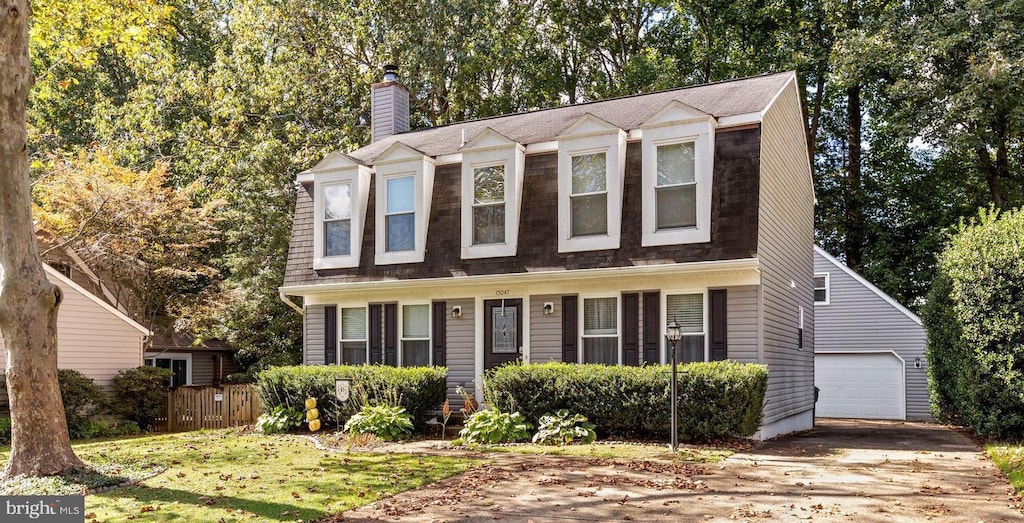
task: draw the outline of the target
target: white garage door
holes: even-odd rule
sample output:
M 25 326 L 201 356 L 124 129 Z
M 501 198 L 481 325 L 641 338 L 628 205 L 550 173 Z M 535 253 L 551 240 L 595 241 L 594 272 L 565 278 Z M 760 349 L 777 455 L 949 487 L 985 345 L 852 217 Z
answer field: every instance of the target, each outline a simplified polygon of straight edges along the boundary
M 815 412 L 818 417 L 886 419 L 905 419 L 905 387 L 903 362 L 892 353 L 842 354 L 827 354 L 817 353 L 815 357 L 815 384 L 820 390 Z

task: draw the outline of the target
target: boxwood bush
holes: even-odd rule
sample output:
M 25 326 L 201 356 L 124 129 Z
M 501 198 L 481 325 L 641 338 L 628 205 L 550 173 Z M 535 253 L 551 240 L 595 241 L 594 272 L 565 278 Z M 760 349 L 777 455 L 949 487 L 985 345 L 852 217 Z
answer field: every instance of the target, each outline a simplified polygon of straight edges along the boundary
M 587 417 L 602 435 L 667 437 L 670 430 L 670 367 L 666 365 L 638 367 L 584 364 L 546 363 L 535 365 L 508 365 L 486 371 L 484 378 L 487 401 L 502 411 L 519 411 L 532 423 L 537 423 L 541 416 L 564 409 Z M 679 366 L 679 430 L 681 439 L 690 441 L 752 436 L 757 430 L 761 421 L 768 374 L 765 366 L 724 361 L 705 363 L 695 363 Z
M 928 335 L 927 354 L 933 411 L 940 420 L 966 425 L 980 435 L 1008 439 L 1024 438 L 1024 340 L 1024 209 L 1002 212 L 984 209 L 977 218 L 960 226 L 939 258 L 938 270 L 922 316 Z
M 322 423 L 331 427 L 340 427 L 345 421 L 362 408 L 364 400 L 372 404 L 399 403 L 413 418 L 413 423 L 418 430 L 424 430 L 430 412 L 439 409 L 445 398 L 447 369 L 443 367 L 395 367 L 379 365 L 361 366 L 345 366 L 341 365 L 325 366 L 324 365 L 276 367 L 258 373 L 254 385 L 266 411 L 278 406 L 301 408 L 308 397 L 316 398 Z M 352 379 L 352 393 L 349 401 L 339 405 L 335 398 L 335 378 Z

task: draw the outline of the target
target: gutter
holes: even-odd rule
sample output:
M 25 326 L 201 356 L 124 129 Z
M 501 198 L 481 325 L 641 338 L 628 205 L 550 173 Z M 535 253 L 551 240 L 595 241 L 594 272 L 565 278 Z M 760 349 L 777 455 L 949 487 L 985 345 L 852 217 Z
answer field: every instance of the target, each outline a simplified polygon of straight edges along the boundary
M 281 300 L 283 302 L 301 315 L 304 315 L 304 310 L 292 301 L 285 293 L 282 287 L 279 291 L 279 297 Z

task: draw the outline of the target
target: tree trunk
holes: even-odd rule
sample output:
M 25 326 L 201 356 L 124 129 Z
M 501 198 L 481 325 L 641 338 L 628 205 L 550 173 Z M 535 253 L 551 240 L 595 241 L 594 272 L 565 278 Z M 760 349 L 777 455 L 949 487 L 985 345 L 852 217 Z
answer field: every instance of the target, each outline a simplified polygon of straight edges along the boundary
M 848 152 L 846 208 L 845 262 L 848 267 L 855 269 L 861 265 L 862 260 L 863 246 L 865 239 L 863 219 L 863 209 L 864 205 L 861 160 L 861 147 L 862 143 L 861 128 L 862 124 L 860 92 L 860 85 L 847 88 L 848 114 Z
M 27 0 L 4 0 L 0 7 L 0 100 L 0 241 L 0 332 L 7 354 L 6 382 L 10 404 L 12 428 L 11 451 L 3 476 L 11 477 L 21 474 L 33 476 L 48 475 L 71 469 L 85 469 L 71 448 L 57 378 L 57 311 L 62 297 L 59 289 L 48 282 L 39 258 L 30 210 L 30 187 L 27 158 L 26 111 L 27 95 L 33 81 L 28 54 L 28 22 L 30 11 Z

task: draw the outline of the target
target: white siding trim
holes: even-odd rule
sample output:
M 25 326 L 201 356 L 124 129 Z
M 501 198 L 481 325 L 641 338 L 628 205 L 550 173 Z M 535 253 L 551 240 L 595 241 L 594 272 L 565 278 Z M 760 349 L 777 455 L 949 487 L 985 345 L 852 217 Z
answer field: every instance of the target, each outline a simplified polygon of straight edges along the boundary
M 44 262 L 43 267 L 46 273 L 80 293 L 129 325 L 138 330 L 146 336 L 151 336 L 152 332 L 105 301 L 91 293 Z
M 921 319 L 915 314 L 861 276 L 841 262 L 829 254 L 820 247 L 815 244 L 814 250 L 832 264 L 853 278 L 866 288 L 870 290 L 881 298 L 895 308 L 919 325 L 923 325 Z

